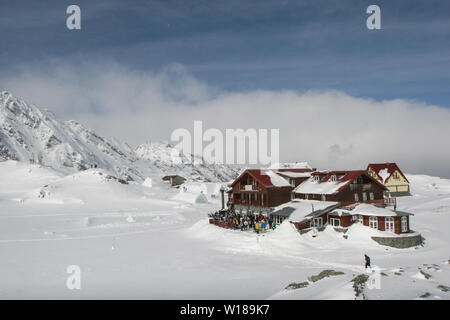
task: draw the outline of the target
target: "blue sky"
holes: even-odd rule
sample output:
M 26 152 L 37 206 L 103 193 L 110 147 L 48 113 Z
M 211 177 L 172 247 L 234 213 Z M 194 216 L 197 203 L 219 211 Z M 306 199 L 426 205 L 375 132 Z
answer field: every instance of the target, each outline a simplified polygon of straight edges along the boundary
M 200 1 L 171 0 L 151 1 L 45 1 L 2 0 L 0 4 L 0 67 L 5 77 L 29 66 L 45 69 L 49 63 L 63 60 L 75 64 L 88 61 L 93 63 L 111 60 L 133 70 L 157 72 L 174 63 L 181 64 L 194 77 L 222 90 L 235 92 L 259 89 L 268 90 L 339 90 L 357 97 L 366 97 L 378 100 L 400 98 L 417 100 L 450 108 L 450 1 L 413 1 L 380 1 L 350 0 L 324 1 L 254 0 Z M 69 4 L 79 4 L 82 15 L 82 31 L 70 31 L 65 28 L 66 9 Z M 381 6 L 382 30 L 371 31 L 365 27 L 366 9 L 371 3 Z

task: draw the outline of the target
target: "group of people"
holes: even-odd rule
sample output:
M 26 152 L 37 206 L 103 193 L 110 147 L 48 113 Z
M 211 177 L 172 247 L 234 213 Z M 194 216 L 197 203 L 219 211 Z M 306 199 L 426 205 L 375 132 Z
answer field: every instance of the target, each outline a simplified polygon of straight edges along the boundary
M 263 234 L 267 232 L 267 230 L 276 228 L 276 224 L 274 220 L 270 220 L 270 218 L 262 215 L 256 214 L 243 214 L 230 211 L 218 211 L 212 214 L 209 214 L 209 217 L 213 219 L 225 222 L 233 228 L 243 231 L 248 230 L 252 230 L 258 234 L 262 233 Z

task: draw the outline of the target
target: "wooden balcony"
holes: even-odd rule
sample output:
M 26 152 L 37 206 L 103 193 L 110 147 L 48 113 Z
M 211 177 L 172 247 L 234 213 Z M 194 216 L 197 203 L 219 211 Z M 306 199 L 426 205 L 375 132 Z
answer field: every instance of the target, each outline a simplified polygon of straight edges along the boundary
M 361 192 L 370 191 L 372 189 L 372 185 L 369 183 L 365 183 L 367 184 L 350 184 L 350 191 L 355 192 Z

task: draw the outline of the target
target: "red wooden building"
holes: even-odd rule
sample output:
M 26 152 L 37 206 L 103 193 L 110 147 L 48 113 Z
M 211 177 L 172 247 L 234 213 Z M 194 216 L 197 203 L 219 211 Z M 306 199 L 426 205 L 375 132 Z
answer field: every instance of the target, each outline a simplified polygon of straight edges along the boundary
M 228 206 L 240 211 L 245 211 L 265 213 L 270 212 L 270 209 L 291 200 L 291 193 L 294 188 L 310 177 L 312 170 L 308 169 L 288 168 L 290 169 L 247 169 L 230 185 L 231 189 L 228 192 Z
M 387 189 L 383 184 L 373 178 L 364 170 L 353 170 L 351 171 L 337 171 L 315 172 L 311 173 L 311 177 L 297 186 L 293 191 L 295 198 L 303 199 L 327 201 L 339 202 L 343 206 L 355 203 L 371 203 L 381 205 L 385 205 L 384 193 Z
M 380 207 L 368 204 L 356 204 L 346 207 L 340 208 L 331 204 L 327 207 L 313 211 L 305 215 L 301 218 L 291 216 L 289 219 L 298 230 L 307 231 L 313 227 L 318 228 L 318 230 L 328 225 L 341 229 L 345 229 L 356 223 L 378 230 L 399 234 L 410 233 L 409 221 L 410 213 Z M 309 200 L 299 200 L 297 201 L 314 202 Z

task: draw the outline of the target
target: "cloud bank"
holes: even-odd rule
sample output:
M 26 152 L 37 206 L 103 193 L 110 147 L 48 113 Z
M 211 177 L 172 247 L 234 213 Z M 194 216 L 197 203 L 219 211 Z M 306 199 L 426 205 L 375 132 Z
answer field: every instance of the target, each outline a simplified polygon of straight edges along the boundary
M 368 162 L 396 161 L 406 172 L 429 174 L 450 177 L 450 142 L 450 110 L 416 101 L 398 100 L 379 101 L 351 96 L 343 92 L 333 91 L 278 91 L 256 90 L 245 92 L 226 92 L 202 82 L 192 76 L 180 65 L 172 65 L 157 73 L 136 71 L 112 62 L 105 61 L 99 64 L 82 63 L 77 65 L 54 62 L 50 65 L 20 69 L 15 74 L 0 77 L 0 90 L 6 90 L 38 106 L 52 111 L 62 120 L 75 119 L 104 135 L 121 139 L 135 145 L 148 141 L 169 140 L 172 131 L 178 128 L 193 130 L 193 120 L 202 120 L 204 128 L 280 129 L 280 157 L 282 161 L 308 161 L 313 167 L 336 169 L 365 168 Z

